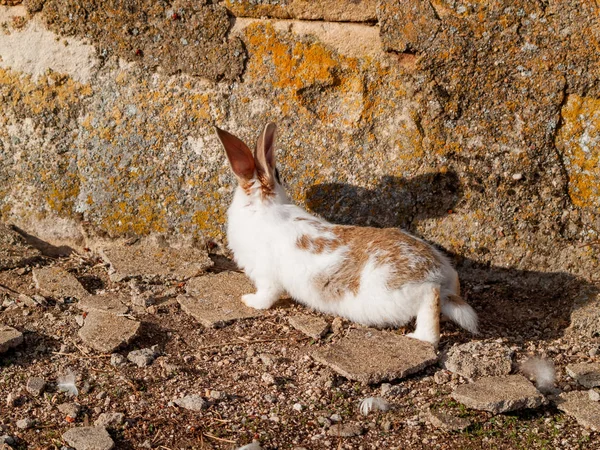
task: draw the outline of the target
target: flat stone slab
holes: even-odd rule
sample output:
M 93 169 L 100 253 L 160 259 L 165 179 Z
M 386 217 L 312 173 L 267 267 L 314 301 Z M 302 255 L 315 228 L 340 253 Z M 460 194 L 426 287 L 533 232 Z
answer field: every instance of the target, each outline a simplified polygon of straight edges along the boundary
M 308 336 L 314 339 L 320 339 L 327 333 L 330 328 L 326 320 L 322 318 L 304 314 L 301 314 L 292 316 L 288 319 L 291 326 Z
M 94 349 L 100 352 L 107 353 L 112 353 L 120 347 L 129 344 L 136 336 L 139 330 L 140 322 L 109 313 L 98 311 L 93 311 L 88 313 L 83 326 L 79 331 L 78 334 L 85 344 Z
M 18 233 L 5 225 L 0 224 L 0 270 L 5 270 L 24 266 L 36 260 L 41 255 L 40 251 L 27 244 L 26 240 Z
M 122 294 L 111 293 L 100 295 L 89 295 L 84 297 L 77 303 L 77 307 L 83 311 L 89 312 L 96 311 L 109 312 L 115 314 L 123 314 L 127 313 L 129 309 L 127 303 L 131 300 L 131 296 L 126 296 Z
M 205 327 L 220 327 L 235 320 L 257 317 L 262 315 L 263 311 L 248 307 L 241 302 L 241 295 L 255 292 L 255 288 L 248 278 L 243 274 L 235 272 L 223 272 L 216 274 L 209 274 L 190 280 L 187 284 L 186 289 L 187 295 L 181 295 L 176 298 L 183 310 L 192 316 Z
M 468 407 L 478 410 L 488 411 L 496 414 L 511 411 L 528 408 L 536 408 L 545 403 L 545 398 L 533 385 L 528 379 L 521 375 L 510 375 L 504 376 L 482 378 L 472 383 L 458 386 L 451 394 L 452 398 Z
M 104 427 L 76 427 L 70 429 L 61 436 L 69 445 L 77 450 L 110 450 L 114 448 L 114 442 Z
M 0 325 L 0 354 L 5 352 L 19 345 L 23 342 L 23 334 L 19 331 L 11 327 L 3 325 Z
M 100 251 L 100 255 L 110 266 L 110 277 L 112 281 L 117 282 L 130 278 L 143 277 L 152 278 L 159 277 L 178 280 L 182 280 L 194 277 L 204 273 L 206 269 L 212 267 L 213 262 L 205 251 L 193 248 L 183 248 L 177 249 L 169 247 L 161 247 L 144 244 L 145 245 L 117 246 L 106 247 Z
M 508 375 L 511 372 L 513 351 L 505 345 L 497 343 L 478 342 L 476 341 L 453 346 L 442 359 L 443 363 L 443 367 L 450 371 L 461 375 L 470 379 L 476 379 L 480 377 Z
M 81 299 L 90 295 L 76 278 L 71 274 L 60 267 L 43 267 L 33 269 L 33 278 L 37 288 L 43 295 L 58 298 L 74 298 Z
M 600 385 L 600 363 L 578 363 L 580 364 L 567 365 L 566 370 L 567 374 L 577 381 L 581 385 L 588 388 L 592 388 Z
M 561 394 L 557 402 L 558 409 L 575 418 L 579 424 L 595 431 L 600 431 L 600 403 L 590 399 L 587 391 L 573 391 L 571 392 Z
M 427 416 L 427 420 L 435 427 L 447 431 L 460 431 L 470 426 L 472 422 L 468 419 L 459 417 L 437 411 L 433 411 L 429 410 Z
M 311 355 L 315 360 L 330 367 L 335 371 L 346 378 L 368 384 L 378 383 L 382 381 L 402 378 L 420 371 L 436 362 L 438 358 L 435 349 L 431 344 L 389 332 L 372 329 L 357 329 L 351 331 L 337 342 L 315 352 Z

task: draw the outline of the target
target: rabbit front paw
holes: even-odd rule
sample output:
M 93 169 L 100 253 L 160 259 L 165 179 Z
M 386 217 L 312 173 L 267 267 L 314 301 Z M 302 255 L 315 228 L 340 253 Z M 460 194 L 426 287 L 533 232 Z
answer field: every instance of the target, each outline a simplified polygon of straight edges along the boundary
M 260 292 L 255 294 L 246 294 L 241 297 L 243 303 L 247 306 L 256 309 L 267 309 L 271 307 L 275 302 L 277 298 L 273 299 L 272 296 L 268 296 L 260 295 Z

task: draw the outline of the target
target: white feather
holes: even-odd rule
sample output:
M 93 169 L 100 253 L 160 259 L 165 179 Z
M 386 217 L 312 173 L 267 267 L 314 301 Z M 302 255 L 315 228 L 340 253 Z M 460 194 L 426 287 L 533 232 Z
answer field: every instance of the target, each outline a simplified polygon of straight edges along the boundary
M 75 384 L 76 376 L 71 369 L 67 369 L 65 373 L 58 378 L 57 383 L 58 390 L 61 392 L 65 392 L 69 395 L 75 398 L 78 394 L 78 390 Z
M 521 372 L 530 379 L 534 381 L 538 390 L 543 393 L 552 393 L 555 389 L 556 371 L 553 362 L 549 359 L 535 357 L 527 360 L 521 365 Z
M 389 410 L 391 406 L 386 400 L 380 397 L 367 397 L 360 402 L 359 408 L 362 415 L 367 416 L 372 410 L 376 410 L 385 412 Z

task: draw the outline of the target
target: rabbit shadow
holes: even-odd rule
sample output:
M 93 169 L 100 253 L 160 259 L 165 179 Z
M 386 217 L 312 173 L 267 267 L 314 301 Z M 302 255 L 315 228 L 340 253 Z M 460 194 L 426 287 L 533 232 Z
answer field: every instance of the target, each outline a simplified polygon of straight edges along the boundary
M 463 296 L 475 309 L 480 317 L 480 338 L 505 338 L 508 342 L 519 343 L 528 340 L 553 340 L 563 335 L 571 321 L 571 313 L 574 304 L 582 305 L 598 293 L 598 287 L 580 278 L 565 272 L 540 272 L 494 266 L 447 252 L 459 273 Z M 421 175 L 408 179 L 390 176 L 383 177 L 375 188 L 367 189 L 343 183 L 328 183 L 312 185 L 306 193 L 306 204 L 308 209 L 333 223 L 380 227 L 401 227 L 410 231 L 415 229 L 413 224 L 421 220 L 444 217 L 457 204 L 463 193 L 458 176 L 452 172 Z M 446 323 L 443 328 L 446 333 L 460 330 L 454 324 Z M 469 338 L 466 333 L 454 333 L 453 340 Z

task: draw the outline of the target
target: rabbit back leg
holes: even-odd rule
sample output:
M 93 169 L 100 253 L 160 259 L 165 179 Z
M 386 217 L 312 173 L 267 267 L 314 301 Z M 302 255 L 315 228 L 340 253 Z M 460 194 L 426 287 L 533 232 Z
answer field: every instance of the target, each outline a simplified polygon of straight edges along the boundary
M 440 285 L 431 285 L 425 290 L 423 299 L 418 309 L 416 319 L 416 327 L 414 332 L 406 336 L 428 342 L 437 347 L 440 337 L 440 312 L 441 308 L 440 297 Z

